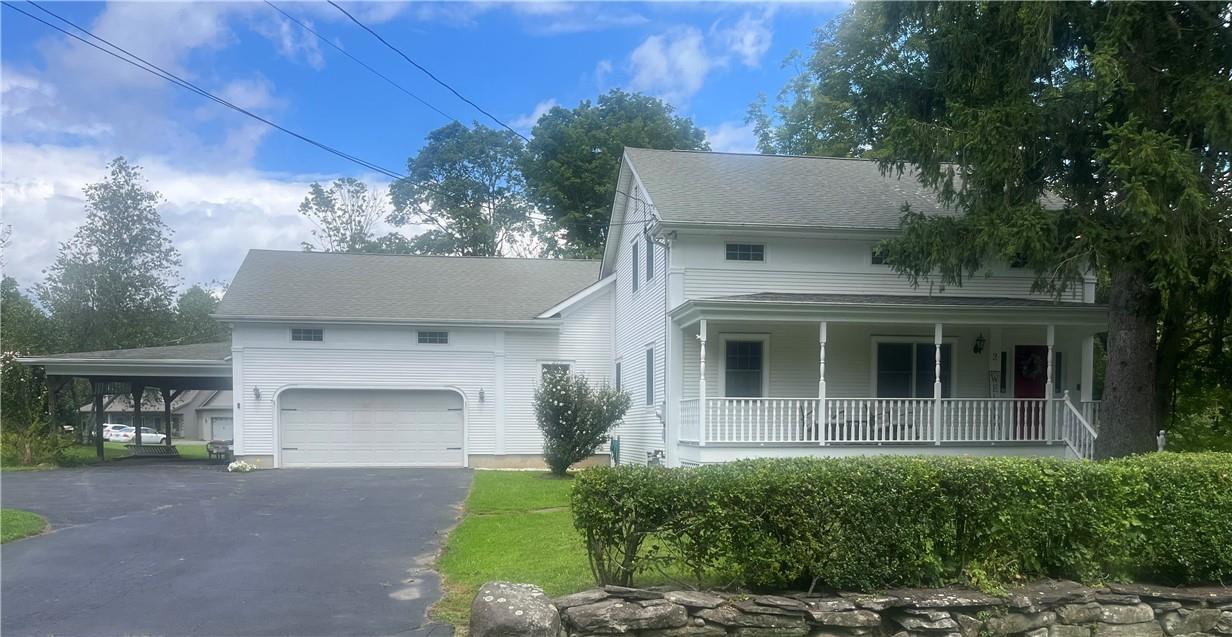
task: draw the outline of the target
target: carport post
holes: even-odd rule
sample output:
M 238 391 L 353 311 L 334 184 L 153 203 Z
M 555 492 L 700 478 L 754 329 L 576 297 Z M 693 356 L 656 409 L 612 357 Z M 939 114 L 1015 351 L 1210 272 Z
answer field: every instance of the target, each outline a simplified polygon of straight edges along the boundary
M 172 401 L 179 395 L 179 391 L 173 391 L 169 388 L 163 387 L 161 390 L 164 408 L 165 424 L 165 431 L 166 435 L 165 444 L 168 448 L 172 446 Z
M 93 407 L 95 426 L 95 443 L 97 459 L 101 463 L 104 459 L 104 442 L 103 438 L 104 418 L 103 404 L 104 398 L 101 392 L 102 388 L 98 382 L 92 380 L 91 385 L 93 400 Z
M 56 401 L 58 392 L 64 382 L 63 378 L 55 376 L 49 376 L 45 375 L 45 381 L 48 394 L 47 399 L 47 405 L 49 433 L 53 435 L 57 435 L 63 433 L 57 421 L 58 418 Z
M 144 392 L 144 386 L 133 382 L 130 387 L 133 405 L 133 413 L 135 434 L 134 440 L 137 447 L 142 447 L 141 407 L 142 399 Z

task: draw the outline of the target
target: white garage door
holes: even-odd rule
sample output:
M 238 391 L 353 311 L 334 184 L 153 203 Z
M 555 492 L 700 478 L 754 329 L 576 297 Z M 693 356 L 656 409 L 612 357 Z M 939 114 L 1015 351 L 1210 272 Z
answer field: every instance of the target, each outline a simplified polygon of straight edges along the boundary
M 450 391 L 322 390 L 287 390 L 279 397 L 281 466 L 463 466 L 463 408 L 461 396 Z

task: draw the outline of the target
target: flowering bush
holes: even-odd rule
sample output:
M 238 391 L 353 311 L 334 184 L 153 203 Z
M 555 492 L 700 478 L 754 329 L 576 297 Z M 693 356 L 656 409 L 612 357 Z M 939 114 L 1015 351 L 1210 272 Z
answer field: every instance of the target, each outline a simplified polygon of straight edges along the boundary
M 585 377 L 562 370 L 552 370 L 546 373 L 535 395 L 535 411 L 538 424 L 544 436 L 544 458 L 554 474 L 564 475 L 570 466 L 590 456 L 609 439 L 608 433 L 620 420 L 630 406 L 630 397 L 625 393 L 607 386 L 592 387 Z
M 241 472 L 241 473 L 253 471 L 258 468 L 256 466 L 242 460 L 238 460 L 231 462 L 227 467 L 228 472 Z

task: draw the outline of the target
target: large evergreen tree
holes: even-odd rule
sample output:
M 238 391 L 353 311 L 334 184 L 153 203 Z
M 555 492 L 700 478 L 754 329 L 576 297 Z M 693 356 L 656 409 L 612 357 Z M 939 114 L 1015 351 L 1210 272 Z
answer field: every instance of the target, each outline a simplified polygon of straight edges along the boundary
M 658 98 L 614 90 L 599 97 L 595 103 L 585 99 L 574 109 L 555 107 L 541 117 L 535 127 L 522 166 L 532 202 L 565 232 L 564 254 L 576 256 L 597 256 L 603 250 L 620 160 L 625 146 L 669 150 L 709 150 L 704 131 L 694 125 L 690 118 L 675 115 L 673 107 Z
M 955 286 L 993 260 L 1023 259 L 1036 270 L 1038 287 L 1060 291 L 1092 267 L 1106 274 L 1110 309 L 1103 423 L 1097 454 L 1107 456 L 1152 449 L 1188 334 L 1185 314 L 1198 307 L 1214 313 L 1204 336 L 1217 356 L 1226 342 L 1227 282 L 1232 275 L 1232 44 L 1229 1 L 1213 3 L 858 3 L 834 27 L 819 34 L 805 77 L 791 88 L 773 116 L 756 110 L 766 150 L 844 149 L 880 159 L 888 171 L 913 166 L 924 183 L 937 189 L 942 200 L 967 212 L 962 218 L 928 218 L 908 211 L 902 236 L 887 243 L 888 260 L 914 283 L 927 277 Z
M 38 298 L 51 315 L 59 351 L 81 351 L 161 345 L 169 339 L 174 317 L 173 302 L 181 257 L 170 241 L 171 232 L 158 213 L 161 195 L 148 189 L 139 168 L 118 157 L 109 164 L 105 180 L 85 187 L 86 219 L 71 239 L 61 244 L 58 257 L 48 271 L 46 281 L 37 288 Z

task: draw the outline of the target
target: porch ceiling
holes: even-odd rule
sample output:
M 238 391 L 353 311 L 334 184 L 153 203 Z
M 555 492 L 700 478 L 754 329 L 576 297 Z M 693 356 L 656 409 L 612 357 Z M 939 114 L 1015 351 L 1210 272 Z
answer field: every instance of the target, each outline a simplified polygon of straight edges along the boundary
M 1084 303 L 1001 297 L 780 293 L 765 292 L 752 294 L 688 300 L 673 310 L 672 316 L 680 325 L 688 325 L 702 318 L 775 321 L 823 320 L 842 322 L 986 324 L 991 323 L 1011 325 L 1073 325 L 1104 329 L 1107 323 L 1107 306 Z

